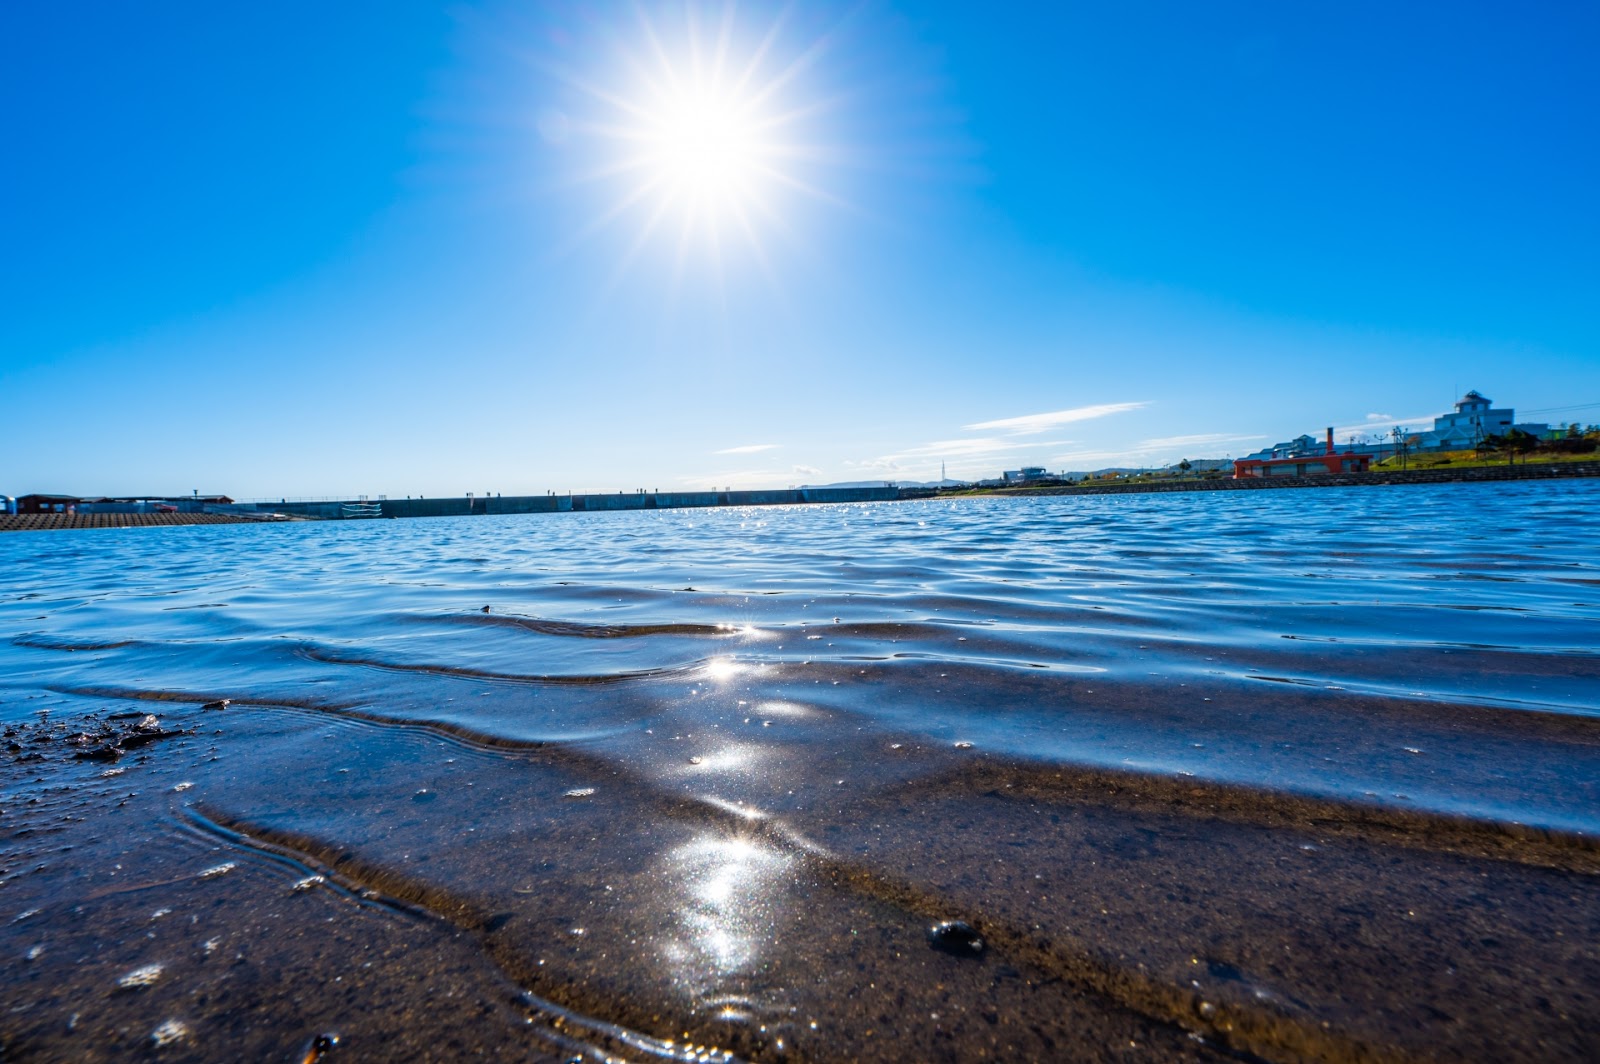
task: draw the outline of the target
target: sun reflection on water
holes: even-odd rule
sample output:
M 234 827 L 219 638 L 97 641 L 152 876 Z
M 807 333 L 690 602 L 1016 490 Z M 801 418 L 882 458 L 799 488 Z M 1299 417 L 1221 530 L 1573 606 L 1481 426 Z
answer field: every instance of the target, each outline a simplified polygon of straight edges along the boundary
M 776 938 L 776 926 L 785 907 L 786 884 L 792 881 L 793 857 L 755 840 L 708 833 L 665 856 L 666 878 L 672 885 L 674 935 L 664 944 L 663 954 L 672 967 L 675 979 L 700 1003 L 726 1010 L 737 1001 L 736 1013 L 746 1014 L 753 1002 L 746 978 L 758 972 L 762 956 Z
M 704 673 L 708 679 L 719 683 L 730 680 L 744 671 L 744 667 L 730 657 L 716 657 L 707 661 L 704 667 Z

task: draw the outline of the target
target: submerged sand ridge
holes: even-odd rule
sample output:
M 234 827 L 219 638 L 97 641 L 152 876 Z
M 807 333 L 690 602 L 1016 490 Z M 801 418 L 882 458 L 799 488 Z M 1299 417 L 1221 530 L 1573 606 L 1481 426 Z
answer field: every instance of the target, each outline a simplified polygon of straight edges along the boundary
M 8 558 L 0 614 L 16 635 L 1 647 L 0 870 L 0 1047 L 17 1059 L 660 1059 L 867 1060 L 991 1059 L 1550 1060 L 1598 1055 L 1597 663 L 1583 625 L 1595 614 L 1586 499 L 1532 499 L 1558 534 L 1496 551 L 1437 547 L 1442 535 L 1476 530 L 1445 515 L 1365 514 L 1430 538 L 1410 556 L 1376 552 L 1330 519 L 1326 559 L 1295 554 L 1296 492 L 1271 497 L 1194 499 L 1188 524 L 1133 500 L 1103 500 L 1092 522 L 1043 499 L 1023 523 L 926 506 L 823 508 L 690 525 L 685 515 L 587 517 L 584 536 L 503 538 L 438 523 L 444 537 L 310 528 L 179 530 L 190 538 L 103 558 L 76 551 L 77 586 L 38 590 L 58 551 Z M 143 736 L 109 762 L 75 756 L 143 724 Z M 960 920 L 982 944 L 954 949 L 928 932 Z

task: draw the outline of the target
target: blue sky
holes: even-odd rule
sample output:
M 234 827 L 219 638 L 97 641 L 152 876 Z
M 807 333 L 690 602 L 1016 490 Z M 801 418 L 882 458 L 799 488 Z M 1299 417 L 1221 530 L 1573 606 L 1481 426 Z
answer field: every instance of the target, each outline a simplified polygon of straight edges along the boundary
M 1600 10 L 1591 4 L 948 4 L 634 5 L 473 3 L 125 4 L 17 1 L 0 8 L 0 365 L 0 492 L 443 495 L 790 484 L 986 475 L 1027 463 L 1069 469 L 1241 454 L 1279 438 L 1435 414 L 1471 386 L 1540 420 L 1600 420 Z

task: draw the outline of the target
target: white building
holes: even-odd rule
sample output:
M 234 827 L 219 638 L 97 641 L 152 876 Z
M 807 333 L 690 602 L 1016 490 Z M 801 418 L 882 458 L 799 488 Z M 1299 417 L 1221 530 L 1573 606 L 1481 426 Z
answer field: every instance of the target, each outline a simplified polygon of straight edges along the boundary
M 1493 408 L 1493 401 L 1473 389 L 1455 403 L 1455 412 L 1437 417 L 1432 430 L 1411 435 L 1407 449 L 1414 451 L 1455 451 L 1472 449 L 1488 436 L 1505 436 L 1512 428 L 1540 437 L 1549 434 L 1549 425 L 1540 423 L 1515 424 L 1514 408 Z
M 1513 428 L 1541 438 L 1550 435 L 1550 426 L 1540 423 L 1515 424 L 1514 410 L 1510 408 L 1494 408 L 1492 400 L 1472 389 L 1456 403 L 1454 412 L 1437 417 L 1431 430 L 1413 432 L 1407 437 L 1406 449 L 1411 453 L 1470 450 L 1489 435 L 1504 435 Z M 1244 461 L 1261 462 L 1329 453 L 1326 441 L 1304 435 L 1293 440 L 1282 442 L 1245 456 Z M 1396 454 L 1396 444 L 1392 438 L 1380 434 L 1371 442 L 1348 441 L 1335 447 L 1339 454 L 1366 455 L 1375 463 Z

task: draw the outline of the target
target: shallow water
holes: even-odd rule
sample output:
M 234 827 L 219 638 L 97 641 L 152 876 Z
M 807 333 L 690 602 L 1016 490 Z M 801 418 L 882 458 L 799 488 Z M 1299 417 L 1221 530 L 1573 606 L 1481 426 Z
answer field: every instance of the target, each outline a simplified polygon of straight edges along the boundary
M 411 1052 L 388 1038 L 545 1055 L 842 1059 L 1183 1057 L 1245 1051 L 1276 1060 L 1401 1055 L 1546 1059 L 1594 1048 L 1600 817 L 1600 483 L 1573 482 L 1023 499 L 8 534 L 0 540 L 0 720 L 12 724 L 12 764 L 1 780 L 0 949 L 43 949 L 1 988 L 0 1047 L 48 1058 L 145 1051 L 221 1060 L 239 1050 L 296 1052 L 318 1033 L 339 1032 L 341 1060 Z M 71 758 L 83 722 L 138 709 L 177 734 L 111 763 Z M 973 956 L 930 948 L 926 928 L 937 919 L 969 920 L 986 940 Z M 215 956 L 228 950 L 294 976 L 295 994 L 257 971 L 245 996 Z M 148 988 L 117 987 L 122 972 L 160 962 L 166 975 Z M 116 886 L 141 861 L 144 887 Z M 162 1021 L 184 1028 L 156 1049 Z

